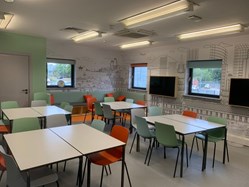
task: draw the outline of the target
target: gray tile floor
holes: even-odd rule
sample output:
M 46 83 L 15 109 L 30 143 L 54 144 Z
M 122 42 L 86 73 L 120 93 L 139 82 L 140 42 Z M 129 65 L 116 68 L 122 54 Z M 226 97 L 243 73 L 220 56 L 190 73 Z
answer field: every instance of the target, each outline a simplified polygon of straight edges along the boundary
M 209 143 L 207 166 L 206 170 L 202 173 L 201 168 L 202 155 L 200 150 L 198 153 L 195 148 L 193 153 L 188 169 L 184 163 L 184 174 L 183 178 L 179 178 L 179 166 L 177 171 L 176 178 L 173 178 L 173 173 L 176 155 L 176 150 L 170 149 L 167 150 L 167 158 L 163 160 L 163 148 L 154 149 L 151 161 L 150 166 L 144 165 L 144 160 L 148 144 L 148 141 L 141 140 L 141 152 L 136 152 L 134 148 L 131 154 L 129 154 L 129 150 L 131 143 L 134 134 L 131 134 L 126 149 L 126 159 L 133 187 L 165 187 L 163 186 L 172 187 L 208 187 L 212 186 L 227 187 L 249 187 L 249 148 L 229 142 L 230 163 L 222 164 L 222 143 L 218 143 L 217 147 L 215 167 L 212 169 L 212 161 L 213 145 Z M 59 181 L 61 187 L 70 187 L 75 186 L 77 169 L 78 163 L 78 159 L 67 161 L 66 173 L 62 171 L 63 163 L 60 164 L 59 173 Z M 104 175 L 103 187 L 116 187 L 120 186 L 120 163 L 111 164 L 112 174 L 108 176 Z M 92 164 L 92 176 L 91 181 L 92 187 L 98 187 L 100 181 L 101 167 Z M 4 174 L 0 186 L 5 186 L 6 174 Z M 186 137 L 189 148 L 192 140 L 192 136 Z M 125 176 L 125 186 L 129 186 L 126 174 Z M 49 187 L 57 186 L 55 185 L 49 185 Z M 86 180 L 85 182 L 83 186 L 86 186 Z

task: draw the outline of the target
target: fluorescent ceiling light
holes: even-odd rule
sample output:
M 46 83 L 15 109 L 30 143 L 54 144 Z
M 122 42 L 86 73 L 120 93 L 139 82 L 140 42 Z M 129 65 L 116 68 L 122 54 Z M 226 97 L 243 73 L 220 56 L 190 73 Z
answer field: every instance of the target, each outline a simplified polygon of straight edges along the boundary
M 182 40 L 184 39 L 188 39 L 198 37 L 200 37 L 212 35 L 227 34 L 231 34 L 239 32 L 242 32 L 244 30 L 244 26 L 240 24 L 237 24 L 233 25 L 221 27 L 205 30 L 189 33 L 179 35 L 178 38 Z
M 86 32 L 81 33 L 78 35 L 73 37 L 72 40 L 76 41 L 74 42 L 79 42 L 81 41 L 90 39 L 101 36 L 101 33 L 96 31 L 88 31 Z
M 3 13 L 3 15 L 0 11 L 0 29 L 6 29 L 7 27 L 14 15 L 12 14 L 7 13 Z
M 193 5 L 193 4 L 186 0 L 180 0 L 175 2 L 153 9 L 147 11 L 125 19 L 124 19 L 120 21 L 126 26 L 137 26 L 152 22 L 153 21 L 157 21 L 160 19 L 173 16 L 174 15 L 179 15 L 179 13 L 183 13 L 187 11 L 192 9 Z
M 151 42 L 149 41 L 143 41 L 139 42 L 133 43 L 121 45 L 120 48 L 123 49 L 135 47 L 147 45 L 151 44 Z
M 4 0 L 5 2 L 10 3 L 14 2 L 14 0 Z

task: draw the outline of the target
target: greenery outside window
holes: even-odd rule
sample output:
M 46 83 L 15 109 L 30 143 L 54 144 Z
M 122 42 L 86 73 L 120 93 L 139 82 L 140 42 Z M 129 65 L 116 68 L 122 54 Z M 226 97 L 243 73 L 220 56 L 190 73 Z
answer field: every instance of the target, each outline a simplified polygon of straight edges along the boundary
M 188 82 L 188 95 L 201 96 L 205 97 L 218 98 L 220 97 L 221 79 L 221 73 L 222 69 L 221 68 L 222 64 L 222 60 L 218 59 L 220 60 L 204 60 L 188 61 L 187 65 L 189 73 Z
M 132 73 L 131 84 L 131 88 L 133 89 L 137 89 L 146 90 L 147 86 L 147 64 L 145 63 L 141 64 L 131 64 Z
M 69 87 L 73 88 L 75 84 L 74 78 L 75 76 L 75 60 L 67 59 L 63 59 L 47 58 L 46 69 L 46 82 L 47 88 L 52 88 Z

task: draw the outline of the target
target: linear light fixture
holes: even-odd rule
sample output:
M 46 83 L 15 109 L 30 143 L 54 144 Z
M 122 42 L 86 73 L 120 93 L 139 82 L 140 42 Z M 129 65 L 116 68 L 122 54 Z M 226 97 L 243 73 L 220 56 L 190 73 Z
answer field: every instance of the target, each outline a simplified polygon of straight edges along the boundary
M 149 45 L 153 42 L 149 41 L 143 41 L 139 42 L 126 44 L 120 46 L 121 49 L 125 49 L 129 48 L 142 46 L 147 45 Z
M 240 32 L 244 31 L 244 26 L 240 24 L 237 24 L 233 25 L 221 27 L 205 30 L 195 32 L 182 34 L 177 37 L 181 40 L 193 38 L 198 37 L 200 37 L 212 35 L 227 34 L 231 34 Z
M 178 15 L 192 9 L 193 7 L 193 3 L 192 3 L 187 0 L 178 0 L 178 1 L 153 9 L 138 14 L 119 21 L 128 27 L 131 26 L 137 26 L 147 24 L 154 21 L 158 21 L 160 19 L 167 18 L 165 17 L 170 17 L 174 15 Z
M 82 42 L 80 41 L 91 39 L 97 37 L 101 37 L 101 33 L 96 31 L 88 31 L 84 32 L 79 34 L 79 35 L 72 37 L 72 41 L 73 40 L 76 42 Z
M 14 15 L 13 14 L 5 13 L 0 12 L 0 29 L 6 29 L 8 25 L 12 19 Z

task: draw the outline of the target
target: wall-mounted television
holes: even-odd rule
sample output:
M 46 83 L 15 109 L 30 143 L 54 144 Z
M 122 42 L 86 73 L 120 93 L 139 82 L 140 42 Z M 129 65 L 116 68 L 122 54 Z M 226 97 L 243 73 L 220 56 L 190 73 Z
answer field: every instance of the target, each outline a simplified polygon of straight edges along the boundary
M 177 95 L 178 78 L 175 76 L 150 76 L 149 90 L 149 94 L 160 95 L 170 97 L 174 97 L 174 99 Z
M 229 100 L 229 104 L 231 105 L 238 106 L 249 107 L 249 78 L 231 78 L 230 85 Z

